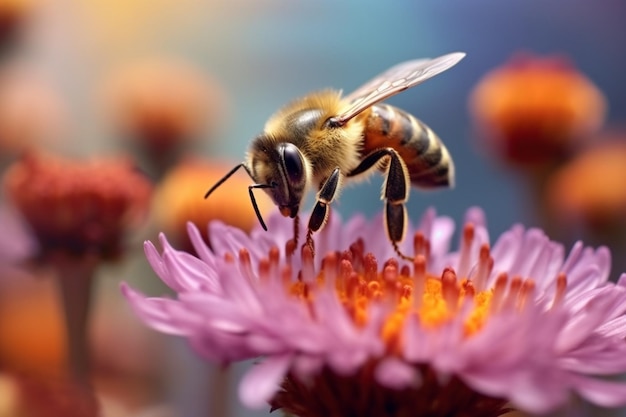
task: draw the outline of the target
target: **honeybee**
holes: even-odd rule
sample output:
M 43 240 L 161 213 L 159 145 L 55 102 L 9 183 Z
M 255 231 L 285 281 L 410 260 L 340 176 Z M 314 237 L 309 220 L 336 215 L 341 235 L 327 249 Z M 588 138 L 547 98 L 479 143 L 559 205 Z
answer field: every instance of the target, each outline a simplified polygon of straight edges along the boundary
M 329 208 L 344 183 L 377 170 L 382 171 L 385 176 L 382 192 L 384 202 L 384 223 L 387 236 L 397 254 L 403 259 L 412 259 L 401 252 L 398 245 L 404 238 L 407 222 L 405 204 L 408 200 L 410 185 L 420 188 L 451 187 L 454 183 L 454 166 L 448 150 L 434 132 L 421 121 L 401 109 L 380 102 L 416 85 L 456 65 L 466 54 L 457 52 L 430 59 L 412 60 L 393 66 L 343 98 L 341 91 L 327 90 L 312 93 L 290 103 L 276 113 L 268 120 L 262 133 L 252 140 L 244 162 L 237 165 L 206 192 L 205 199 L 239 169 L 243 168 L 255 183 L 248 187 L 250 199 L 261 226 L 267 230 L 254 196 L 254 190 L 263 189 L 278 207 L 281 214 L 294 219 L 294 239 L 297 246 L 300 205 L 308 190 L 313 186 L 317 191 L 316 201 L 309 218 L 306 241 L 313 251 L 312 234 L 322 229 L 329 215 Z

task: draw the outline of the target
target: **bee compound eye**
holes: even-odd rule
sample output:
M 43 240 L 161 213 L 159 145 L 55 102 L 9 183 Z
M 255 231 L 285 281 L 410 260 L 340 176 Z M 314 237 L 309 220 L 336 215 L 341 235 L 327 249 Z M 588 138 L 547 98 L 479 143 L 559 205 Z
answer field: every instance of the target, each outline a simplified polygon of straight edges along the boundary
M 295 145 L 289 143 L 281 146 L 282 159 L 288 180 L 292 184 L 301 184 L 304 180 L 304 166 L 301 154 L 299 150 Z

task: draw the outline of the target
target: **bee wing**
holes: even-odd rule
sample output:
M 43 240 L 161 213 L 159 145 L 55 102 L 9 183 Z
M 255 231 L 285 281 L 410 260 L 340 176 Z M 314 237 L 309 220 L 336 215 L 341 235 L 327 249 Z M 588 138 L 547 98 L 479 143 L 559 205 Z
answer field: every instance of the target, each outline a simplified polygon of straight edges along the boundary
M 415 86 L 454 66 L 464 57 L 465 53 L 456 52 L 445 55 L 432 59 L 420 59 L 403 62 L 392 67 L 371 80 L 344 98 L 352 104 L 346 111 L 334 118 L 335 123 L 342 125 L 363 111 L 376 103 L 407 89 Z

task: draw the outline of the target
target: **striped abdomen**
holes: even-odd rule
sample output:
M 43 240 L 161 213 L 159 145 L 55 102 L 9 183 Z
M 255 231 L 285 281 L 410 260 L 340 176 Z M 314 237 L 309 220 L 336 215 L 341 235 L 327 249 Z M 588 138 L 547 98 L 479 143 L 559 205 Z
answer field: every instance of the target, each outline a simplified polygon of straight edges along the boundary
M 384 104 L 375 104 L 370 108 L 365 123 L 363 156 L 376 149 L 384 147 L 392 147 L 399 153 L 407 166 L 412 184 L 422 188 L 447 187 L 454 186 L 454 165 L 449 153 L 442 142 L 430 128 L 413 116 L 395 107 Z

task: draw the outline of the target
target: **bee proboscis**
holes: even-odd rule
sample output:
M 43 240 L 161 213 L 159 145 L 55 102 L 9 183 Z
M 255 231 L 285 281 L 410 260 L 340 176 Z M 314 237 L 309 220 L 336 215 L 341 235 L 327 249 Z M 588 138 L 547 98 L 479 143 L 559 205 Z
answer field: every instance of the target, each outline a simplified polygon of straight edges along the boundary
M 408 199 L 410 185 L 420 188 L 449 187 L 454 184 L 454 165 L 446 147 L 433 131 L 415 117 L 400 109 L 381 103 L 385 99 L 417 85 L 452 67 L 464 57 L 465 53 L 455 52 L 432 59 L 420 59 L 403 62 L 390 68 L 345 97 L 339 91 L 325 90 L 309 94 L 292 102 L 280 110 L 268 120 L 262 133 L 252 140 L 244 162 L 237 165 L 205 193 L 206 198 L 240 168 L 244 169 L 255 183 L 248 187 L 250 199 L 261 226 L 267 230 L 254 196 L 254 190 L 261 189 L 268 193 L 283 215 L 294 219 L 294 240 L 297 245 L 298 216 L 302 200 L 312 186 L 317 190 L 316 202 L 309 218 L 306 242 L 313 251 L 312 234 L 323 227 L 328 218 L 330 205 L 336 197 L 344 182 L 366 175 L 377 169 L 383 171 L 385 176 L 381 197 L 385 201 L 384 222 L 387 235 L 396 253 L 404 259 L 413 259 L 401 252 L 398 245 L 403 240 L 407 223 L 405 203 Z

